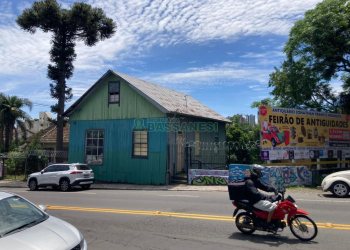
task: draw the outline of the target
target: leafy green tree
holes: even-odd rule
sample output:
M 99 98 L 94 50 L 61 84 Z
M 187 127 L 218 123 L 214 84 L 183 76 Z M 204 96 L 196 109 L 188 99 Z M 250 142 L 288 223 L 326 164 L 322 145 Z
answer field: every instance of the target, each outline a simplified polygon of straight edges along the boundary
M 276 68 L 274 73 L 270 74 L 269 86 L 274 88 L 271 93 L 275 98 L 275 102 L 279 104 L 278 106 L 291 108 L 314 109 L 321 111 L 336 112 L 338 107 L 337 98 L 333 92 L 328 82 L 321 79 L 314 70 L 310 68 L 305 61 L 301 59 L 298 61 L 285 61 L 280 69 Z
M 260 157 L 260 153 L 259 144 L 260 136 L 259 127 L 256 125 L 252 126 L 248 124 L 241 121 L 242 115 L 236 115 L 229 118 L 233 123 L 229 124 L 226 130 L 226 135 L 229 147 L 228 152 L 229 163 L 237 163 L 248 164 L 257 163 L 261 162 Z
M 331 87 L 330 82 L 339 76 L 347 76 L 350 72 L 350 45 L 349 41 L 350 33 L 350 6 L 348 1 L 340 0 L 324 0 L 315 7 L 315 9 L 307 11 L 304 18 L 296 22 L 290 32 L 289 39 L 284 48 L 287 58 L 280 68 L 276 68 L 270 76 L 269 86 L 274 88 L 272 93 L 275 99 L 279 101 L 283 107 L 297 107 L 334 112 L 340 112 L 339 108 L 344 109 L 349 104 L 347 100 L 349 92 L 345 86 L 349 86 L 344 81 L 343 92 L 338 95 Z
M 274 107 L 275 106 L 280 106 L 280 104 L 275 100 L 270 98 L 266 98 L 259 101 L 256 101 L 251 104 L 251 108 L 258 108 L 262 105 Z
M 8 153 L 8 158 L 6 161 L 6 174 L 9 175 L 16 175 L 24 171 L 21 170 L 23 170 L 25 162 L 25 155 L 21 152 L 16 151 L 12 151 Z
M 32 107 L 32 102 L 25 98 L 20 98 L 16 96 L 8 96 L 2 95 L 0 103 L 0 115 L 2 122 L 5 134 L 4 147 L 4 152 L 8 152 L 11 143 L 13 139 L 13 132 L 15 128 L 20 129 L 25 135 L 26 131 L 25 123 L 27 122 L 31 127 L 32 122 L 29 115 L 25 111 L 21 110 L 27 106 L 30 110 Z
M 23 12 L 17 19 L 17 24 L 23 29 L 31 33 L 35 33 L 36 29 L 40 29 L 46 32 L 50 32 L 53 34 L 51 39 L 52 47 L 50 53 L 52 64 L 48 64 L 48 77 L 54 82 L 50 84 L 51 96 L 59 101 L 52 107 L 52 111 L 57 113 L 57 135 L 56 150 L 62 150 L 63 146 L 63 127 L 64 119 L 63 115 L 65 106 L 65 102 L 72 98 L 72 89 L 67 86 L 66 81 L 72 77 L 73 73 L 73 62 L 76 58 L 75 49 L 76 41 L 82 41 L 88 46 L 94 46 L 98 41 L 110 38 L 115 32 L 116 26 L 112 19 L 106 17 L 103 10 L 99 8 L 92 8 L 89 4 L 81 3 L 74 3 L 70 9 L 64 9 L 58 4 L 56 0 L 43 0 L 34 2 L 31 8 L 27 8 Z

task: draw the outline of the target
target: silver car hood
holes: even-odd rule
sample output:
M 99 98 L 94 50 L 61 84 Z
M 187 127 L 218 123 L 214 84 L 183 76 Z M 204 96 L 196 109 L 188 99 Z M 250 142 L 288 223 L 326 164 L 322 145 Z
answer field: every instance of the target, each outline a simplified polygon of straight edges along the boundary
M 39 224 L 34 226 L 1 238 L 0 239 L 0 249 L 17 250 L 70 250 L 81 242 L 81 237 L 79 231 L 74 227 L 68 223 L 52 216 L 50 216 L 47 220 Z

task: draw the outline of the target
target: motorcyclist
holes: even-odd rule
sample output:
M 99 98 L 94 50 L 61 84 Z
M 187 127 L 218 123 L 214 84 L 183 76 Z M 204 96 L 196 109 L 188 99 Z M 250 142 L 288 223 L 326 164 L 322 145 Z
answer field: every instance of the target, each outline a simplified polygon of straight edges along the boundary
M 261 181 L 263 167 L 258 165 L 253 165 L 249 172 L 249 176 L 247 176 L 245 180 L 246 192 L 246 197 L 250 202 L 257 209 L 269 212 L 267 220 L 268 224 L 270 222 L 274 211 L 277 206 L 277 202 L 280 198 L 280 196 L 275 188 L 269 185 L 265 184 Z M 268 195 L 261 192 L 258 189 L 268 192 L 274 192 L 275 196 Z

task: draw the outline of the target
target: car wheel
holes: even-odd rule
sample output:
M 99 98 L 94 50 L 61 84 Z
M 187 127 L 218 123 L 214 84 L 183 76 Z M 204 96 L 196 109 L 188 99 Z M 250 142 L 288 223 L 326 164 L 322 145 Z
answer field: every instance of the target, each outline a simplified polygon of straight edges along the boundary
M 64 179 L 60 181 L 60 186 L 59 186 L 61 191 L 65 192 L 69 190 L 70 189 L 70 185 L 69 180 L 65 179 Z
M 81 185 L 82 190 L 83 189 L 86 190 L 90 189 L 91 185 L 89 184 L 83 184 L 85 185 Z
M 38 186 L 37 185 L 37 181 L 35 179 L 31 179 L 29 182 L 29 187 L 30 191 L 34 191 L 37 190 Z
M 345 197 L 349 194 L 350 190 L 349 186 L 344 182 L 338 181 L 339 182 L 335 182 L 332 186 L 331 192 L 337 197 L 341 198 Z

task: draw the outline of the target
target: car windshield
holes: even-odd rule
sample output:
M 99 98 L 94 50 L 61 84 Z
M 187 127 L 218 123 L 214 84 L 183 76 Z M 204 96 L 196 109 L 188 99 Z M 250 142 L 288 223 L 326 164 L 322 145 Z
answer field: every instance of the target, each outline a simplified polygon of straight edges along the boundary
M 79 170 L 91 170 L 91 168 L 89 166 L 85 165 L 76 165 L 76 169 Z
M 23 229 L 28 228 L 37 224 L 47 219 L 49 217 L 39 209 L 34 206 L 22 198 L 17 196 L 13 196 L 0 200 L 0 237 L 3 237 L 7 235 Z

